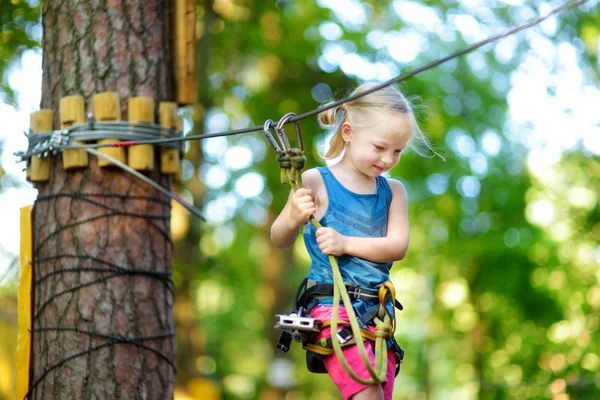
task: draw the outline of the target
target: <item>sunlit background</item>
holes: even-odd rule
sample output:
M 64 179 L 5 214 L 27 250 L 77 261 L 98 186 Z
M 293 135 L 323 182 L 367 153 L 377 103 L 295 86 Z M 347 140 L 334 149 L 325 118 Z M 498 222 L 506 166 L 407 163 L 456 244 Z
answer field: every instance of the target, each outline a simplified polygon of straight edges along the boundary
M 597 0 L 591 2 L 409 80 L 400 87 L 415 100 L 422 126 L 447 161 L 408 153 L 390 175 L 405 182 L 410 197 L 411 245 L 407 259 L 394 265 L 391 276 L 406 310 L 398 315 L 396 337 L 408 354 L 396 384 L 395 399 L 551 398 L 555 400 L 600 398 L 600 164 L 599 13 Z M 290 252 L 273 249 L 268 238 L 268 226 L 284 204 L 288 189 L 279 184 L 274 152 L 261 134 L 249 134 L 236 137 L 208 139 L 188 146 L 179 193 L 204 209 L 206 224 L 192 218 L 182 207 L 173 207 L 172 231 L 176 246 L 173 276 L 177 289 L 176 315 L 179 372 L 176 399 L 336 399 L 336 390 L 326 377 L 307 373 L 299 346 L 288 355 L 275 350 L 274 313 L 288 312 L 296 285 L 307 271 L 309 260 L 300 238 Z M 561 1 L 535 2 L 504 0 L 362 2 L 353 0 L 322 0 L 312 3 L 281 1 L 255 8 L 247 1 L 222 0 L 213 2 L 210 22 L 206 5 L 198 5 L 198 39 L 210 34 L 215 45 L 232 51 L 211 56 L 205 90 L 213 100 L 180 111 L 186 119 L 185 130 L 211 132 L 248 127 L 290 111 L 305 112 L 367 80 L 384 81 L 560 6 Z M 0 103 L 2 145 L 0 211 L 3 228 L 0 233 L 0 395 L 9 398 L 13 390 L 16 336 L 16 290 L 18 283 L 18 208 L 32 203 L 37 195 L 12 153 L 26 148 L 29 114 L 38 109 L 41 95 L 41 51 L 27 49 L 3 74 L 14 95 L 11 103 Z M 319 129 L 314 119 L 303 122 L 311 166 L 318 164 L 329 134 Z M 246 30 L 258 38 L 244 49 L 238 35 Z M 26 23 L 28 35 L 40 41 L 40 26 Z M 0 40 L 12 40 L 3 29 Z

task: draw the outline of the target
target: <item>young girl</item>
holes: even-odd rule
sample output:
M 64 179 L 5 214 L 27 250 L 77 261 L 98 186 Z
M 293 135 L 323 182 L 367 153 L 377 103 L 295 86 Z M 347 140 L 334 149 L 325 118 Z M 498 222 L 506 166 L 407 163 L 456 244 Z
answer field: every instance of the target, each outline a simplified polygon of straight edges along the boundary
M 367 289 L 376 289 L 389 279 L 389 272 L 393 262 L 404 258 L 409 244 L 409 225 L 407 217 L 407 193 L 401 181 L 380 176 L 398 164 L 401 154 L 413 138 L 425 140 L 418 126 L 410 103 L 395 87 L 386 87 L 322 113 L 318 116 L 322 127 L 334 129 L 334 133 L 325 159 L 341 159 L 331 167 L 319 167 L 308 170 L 302 174 L 303 188 L 291 192 L 284 208 L 271 227 L 271 241 L 281 249 L 294 243 L 300 227 L 304 225 L 304 241 L 312 262 L 308 278 L 318 282 L 333 283 L 332 271 L 328 256 L 336 255 L 344 283 Z M 345 372 L 335 354 L 326 357 L 324 363 L 328 373 L 341 392 L 344 399 L 392 399 L 395 373 L 394 352 L 389 348 L 387 376 L 383 384 L 367 386 L 357 383 Z M 350 366 L 362 379 L 369 376 L 357 349 L 355 345 L 344 348 L 343 353 Z M 323 321 L 331 319 L 332 298 L 320 298 L 310 312 L 311 317 Z M 352 303 L 358 317 L 368 308 L 369 303 L 356 298 Z M 317 230 L 307 221 L 312 214 L 324 226 Z M 375 85 L 367 83 L 357 88 L 352 95 L 368 90 Z M 340 306 L 338 320 L 349 321 L 345 309 Z M 364 341 L 369 356 L 373 354 L 371 341 Z M 318 337 L 329 337 L 328 327 Z

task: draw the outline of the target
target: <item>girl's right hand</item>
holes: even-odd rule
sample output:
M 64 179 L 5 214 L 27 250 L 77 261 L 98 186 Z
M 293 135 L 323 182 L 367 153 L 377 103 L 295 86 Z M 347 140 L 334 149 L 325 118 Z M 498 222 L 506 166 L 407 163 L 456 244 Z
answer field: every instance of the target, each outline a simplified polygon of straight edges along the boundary
M 298 226 L 304 225 L 309 219 L 316 211 L 316 206 L 310 189 L 300 188 L 293 193 L 290 200 L 291 212 L 290 214 Z

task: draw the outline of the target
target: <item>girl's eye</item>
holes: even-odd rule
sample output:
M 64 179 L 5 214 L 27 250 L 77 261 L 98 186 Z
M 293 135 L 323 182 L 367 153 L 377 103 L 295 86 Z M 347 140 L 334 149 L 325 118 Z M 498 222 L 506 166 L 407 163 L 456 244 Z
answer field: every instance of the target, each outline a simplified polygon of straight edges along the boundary
M 396 149 L 395 152 L 396 154 L 400 154 L 402 151 L 402 149 Z
M 375 145 L 374 148 L 375 146 L 376 150 L 381 151 L 385 149 L 381 146 Z

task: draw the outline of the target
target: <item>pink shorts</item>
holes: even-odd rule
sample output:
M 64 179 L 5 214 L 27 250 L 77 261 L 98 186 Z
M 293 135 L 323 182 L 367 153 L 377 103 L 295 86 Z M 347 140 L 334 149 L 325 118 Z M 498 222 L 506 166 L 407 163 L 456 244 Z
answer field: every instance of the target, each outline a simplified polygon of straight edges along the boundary
M 368 387 L 353 380 L 346 372 L 335 354 L 333 354 L 324 358 L 324 363 L 329 375 L 342 394 L 344 400 L 347 400 Z M 356 345 L 344 347 L 343 354 L 348 364 L 357 375 L 364 379 L 371 379 Z M 385 400 L 391 400 L 393 391 L 396 367 L 395 357 L 393 348 L 389 348 L 387 353 L 388 359 L 387 372 L 385 381 L 381 384 L 383 391 Z M 331 319 L 332 306 L 316 306 L 310 313 L 311 317 L 324 321 Z M 368 341 L 364 341 L 366 350 L 372 366 L 375 364 L 375 357 L 372 342 Z M 338 316 L 339 320 L 349 321 L 345 307 L 340 306 Z M 328 326 L 318 334 L 316 340 L 330 337 L 330 329 Z M 370 330 L 375 331 L 374 327 L 369 326 Z

